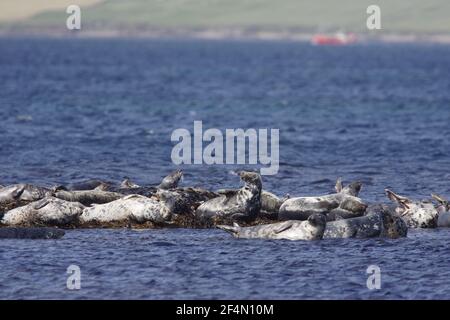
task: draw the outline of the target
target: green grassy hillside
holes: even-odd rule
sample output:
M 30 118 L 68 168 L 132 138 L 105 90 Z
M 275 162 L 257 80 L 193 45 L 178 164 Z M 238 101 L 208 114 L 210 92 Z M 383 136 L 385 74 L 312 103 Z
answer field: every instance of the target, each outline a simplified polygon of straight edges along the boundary
M 384 32 L 450 33 L 450 0 L 444 0 L 297 0 L 126 0 L 108 0 L 92 6 L 82 7 L 83 27 L 107 28 L 112 27 L 149 27 L 153 26 L 169 28 L 230 27 L 295 28 L 302 29 L 306 31 L 313 30 L 342 28 L 346 30 L 359 32 L 366 31 L 366 7 L 371 4 L 378 4 L 382 11 L 382 27 Z M 66 15 L 63 10 L 41 13 L 22 23 L 31 26 L 64 26 Z

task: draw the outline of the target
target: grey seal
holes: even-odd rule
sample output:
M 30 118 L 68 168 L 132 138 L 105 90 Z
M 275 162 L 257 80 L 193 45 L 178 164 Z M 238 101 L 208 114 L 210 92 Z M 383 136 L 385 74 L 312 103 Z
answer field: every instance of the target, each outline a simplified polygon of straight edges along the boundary
M 226 190 L 226 193 L 221 195 L 206 202 L 199 206 L 195 213 L 196 217 L 201 220 L 228 220 L 226 219 L 237 220 L 250 221 L 256 218 L 260 211 L 261 205 L 261 196 L 262 184 L 261 177 L 257 172 L 240 171 L 238 174 L 244 185 L 241 189 L 235 190 Z
M 372 205 L 367 210 L 367 212 L 365 216 L 346 219 L 341 219 L 327 223 L 326 229 L 324 235 L 324 239 L 329 238 L 371 238 L 376 237 L 395 238 L 406 237 L 408 228 L 406 223 L 402 218 L 398 216 L 386 205 Z
M 55 228 L 25 228 L 9 227 L 0 228 L 0 239 L 57 239 L 61 238 L 65 235 L 65 231 Z
M 80 217 L 80 221 L 82 224 L 91 223 L 109 223 L 116 222 L 124 223 L 133 222 L 142 223 L 146 222 L 161 223 L 171 220 L 171 212 L 164 203 L 154 198 L 150 198 L 139 195 L 130 195 L 117 200 L 104 204 L 100 204 L 85 208 Z
M 57 188 L 53 193 L 54 197 L 58 198 L 62 200 L 81 203 L 84 205 L 88 206 L 92 204 L 102 204 L 111 202 L 120 199 L 125 195 L 118 193 L 112 192 L 94 189 L 95 190 L 86 190 L 68 191 L 61 188 Z
M 187 214 L 194 214 L 196 209 L 205 202 L 218 197 L 220 194 L 200 188 L 185 187 L 187 188 L 179 188 L 164 190 L 166 189 L 158 189 L 156 196 L 161 199 L 171 211 L 174 214 L 178 214 L 182 215 Z
M 439 213 L 434 206 L 432 202 L 424 200 L 422 201 L 413 201 L 406 197 L 398 195 L 388 189 L 385 189 L 386 194 L 390 200 L 395 202 L 398 206 L 396 210 L 397 214 L 404 218 L 408 226 L 414 228 L 433 228 L 437 227 L 437 222 Z
M 440 195 L 432 194 L 432 198 L 437 201 L 438 204 L 436 209 L 438 213 L 438 217 L 437 224 L 438 227 L 450 227 L 450 205 L 448 201 L 448 200 L 441 196 Z
M 335 187 L 337 193 L 314 197 L 302 197 L 290 198 L 283 203 L 280 208 L 278 218 L 280 220 L 305 220 L 311 215 L 315 213 L 326 214 L 328 222 L 336 219 L 336 217 L 345 219 L 355 217 L 362 216 L 367 208 L 367 204 L 361 199 L 357 197 L 361 189 L 362 184 L 359 182 L 354 182 L 345 187 L 343 185 L 339 178 Z
M 119 187 L 117 187 L 107 184 L 103 184 L 99 185 L 96 189 L 99 190 L 118 193 L 124 195 L 129 195 L 136 194 L 144 196 L 151 197 L 155 195 L 160 189 L 165 190 L 177 188 L 179 184 L 183 177 L 183 172 L 180 170 L 176 170 L 168 175 L 162 179 L 161 183 L 157 186 L 141 186 L 136 184 L 132 182 L 128 178 L 123 181 Z
M 102 180 L 96 179 L 90 179 L 83 181 L 69 184 L 66 186 L 64 186 L 64 189 L 70 191 L 83 191 L 92 190 L 102 185 L 108 185 L 112 184 L 110 182 L 106 182 Z
M 320 214 L 313 214 L 305 221 L 294 220 L 250 227 L 239 227 L 236 223 L 234 226 L 222 225 L 217 225 L 218 228 L 231 233 L 235 238 L 256 239 L 275 239 L 298 240 L 319 240 L 323 238 L 324 232 L 327 224 L 325 215 Z
M 4 187 L 0 189 L 0 212 L 5 212 L 9 210 L 31 202 L 39 200 L 51 194 L 51 190 L 47 188 L 35 186 L 30 184 L 15 184 Z
M 13 209 L 5 213 L 1 221 L 2 224 L 10 226 L 64 226 L 76 224 L 85 207 L 81 204 L 77 202 L 70 202 L 52 197 L 47 197 L 24 206 Z

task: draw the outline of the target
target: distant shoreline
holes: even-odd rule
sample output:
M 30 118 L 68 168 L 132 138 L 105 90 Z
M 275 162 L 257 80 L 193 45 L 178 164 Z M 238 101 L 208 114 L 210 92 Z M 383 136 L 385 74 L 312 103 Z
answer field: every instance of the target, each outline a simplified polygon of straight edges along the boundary
M 143 28 L 125 28 L 127 27 L 106 29 L 98 28 L 85 28 L 79 31 L 70 31 L 64 28 L 56 29 L 53 27 L 12 27 L 0 26 L 0 37 L 40 37 L 63 38 L 135 38 L 162 39 L 187 39 L 210 40 L 241 40 L 278 41 L 309 42 L 315 33 L 310 31 L 304 31 L 285 29 L 287 30 L 259 30 L 240 28 L 202 28 L 192 29 L 147 27 Z M 359 43 L 369 43 L 373 42 L 390 43 L 425 43 L 450 44 L 450 34 L 397 33 L 384 33 L 382 31 L 377 34 L 361 33 L 355 33 Z

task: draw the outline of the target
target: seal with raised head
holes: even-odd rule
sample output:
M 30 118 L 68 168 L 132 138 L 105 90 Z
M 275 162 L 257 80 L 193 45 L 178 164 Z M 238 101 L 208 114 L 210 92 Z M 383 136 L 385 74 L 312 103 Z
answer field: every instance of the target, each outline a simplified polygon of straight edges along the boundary
M 275 239 L 298 240 L 319 240 L 323 238 L 324 232 L 327 224 L 325 215 L 319 214 L 313 214 L 305 221 L 292 220 L 288 221 L 249 227 L 240 227 L 236 224 L 232 226 L 222 225 L 217 226 L 218 228 L 231 233 L 235 238 L 256 239 Z
M 183 176 L 183 172 L 180 170 L 176 170 L 163 178 L 161 183 L 157 186 L 140 186 L 131 182 L 128 178 L 122 182 L 120 186 L 116 187 L 109 185 L 102 184 L 97 187 L 98 190 L 113 192 L 118 193 L 124 195 L 129 195 L 136 194 L 144 196 L 151 197 L 155 195 L 160 189 L 166 190 L 170 189 L 177 188 Z
M 80 223 L 115 223 L 120 222 L 124 223 L 133 222 L 142 223 L 147 222 L 160 223 L 167 222 L 171 217 L 171 213 L 168 207 L 162 202 L 154 198 L 150 198 L 139 195 L 128 195 L 123 198 L 104 204 L 95 205 L 85 208 L 80 218 Z
M 395 238 L 406 237 L 408 228 L 404 220 L 389 208 L 389 206 L 376 204 L 368 207 L 366 215 L 365 216 L 346 219 L 341 219 L 327 223 L 326 229 L 324 235 L 324 239 L 329 238 L 371 238 L 376 237 Z
M 437 226 L 440 227 L 450 227 L 450 205 L 448 201 L 448 200 L 441 196 L 440 195 L 432 194 L 432 198 L 437 201 L 438 204 L 436 208 L 438 215 Z
M 52 197 L 47 197 L 45 198 L 27 205 L 13 209 L 5 213 L 1 221 L 2 224 L 13 226 L 17 225 L 24 226 L 64 226 L 76 224 L 85 207 L 81 204 L 77 202 L 72 202 L 66 201 Z
M 255 172 L 241 171 L 237 173 L 245 185 L 240 189 L 236 190 L 226 190 L 226 193 L 207 201 L 198 207 L 194 215 L 201 220 L 237 220 L 250 221 L 256 218 L 260 211 L 261 205 L 261 195 L 262 185 L 261 176 Z
M 345 187 L 343 185 L 339 178 L 335 188 L 337 193 L 314 197 L 302 197 L 290 198 L 283 203 L 280 208 L 278 218 L 280 220 L 305 220 L 311 215 L 317 213 L 325 214 L 327 218 L 327 221 L 332 221 L 338 218 L 343 218 L 345 219 L 355 217 L 362 216 L 367 208 L 367 204 L 361 199 L 357 197 L 361 189 L 362 184 L 359 182 L 354 182 Z
M 390 200 L 395 202 L 398 206 L 396 211 L 406 222 L 409 227 L 416 228 L 433 228 L 437 227 L 437 222 L 439 214 L 432 202 L 424 200 L 422 201 L 414 201 L 406 197 L 398 195 L 388 189 L 385 189 L 386 194 Z

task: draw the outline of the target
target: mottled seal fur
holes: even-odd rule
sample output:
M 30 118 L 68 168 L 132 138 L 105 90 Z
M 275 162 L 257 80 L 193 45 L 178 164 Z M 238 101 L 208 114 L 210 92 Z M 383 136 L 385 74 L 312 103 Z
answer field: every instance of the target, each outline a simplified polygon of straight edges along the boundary
M 321 214 L 313 214 L 305 221 L 294 220 L 270 224 L 262 225 L 251 227 L 240 227 L 237 225 L 232 226 L 222 225 L 216 227 L 231 233 L 234 237 L 239 238 L 252 239 L 256 238 L 261 239 L 275 239 L 298 240 L 318 240 L 322 239 L 326 226 L 326 217 Z
M 170 210 L 172 214 L 193 214 L 198 207 L 203 203 L 207 201 L 218 197 L 220 195 L 214 192 L 199 188 L 194 188 L 189 187 L 185 188 L 179 188 L 164 190 L 166 189 L 158 189 L 156 196 L 163 201 Z
M 398 204 L 396 212 L 404 219 L 409 227 L 414 228 L 433 228 L 437 227 L 438 213 L 432 202 L 423 200 L 424 201 L 413 201 L 406 197 L 398 195 L 388 189 L 384 189 L 388 197 L 388 198 Z
M 9 227 L 0 228 L 0 239 L 57 239 L 61 238 L 65 235 L 65 231 L 55 228 L 25 228 Z
M 302 197 L 290 198 L 283 203 L 280 208 L 278 218 L 280 220 L 305 220 L 311 215 L 317 213 L 325 214 L 328 221 L 332 221 L 338 218 L 349 218 L 361 216 L 363 215 L 367 207 L 367 205 L 364 201 L 357 197 L 360 191 L 362 183 L 358 182 L 353 182 L 344 188 L 340 179 L 338 179 L 335 189 L 337 193 L 315 197 Z
M 125 196 L 119 193 L 99 190 L 94 189 L 94 190 L 67 191 L 62 189 L 59 189 L 54 192 L 54 196 L 62 200 L 81 203 L 84 205 L 88 206 L 92 204 L 102 204 L 111 202 L 119 199 Z
M 371 238 L 376 237 L 395 238 L 406 237 L 408 228 L 405 222 L 401 217 L 397 216 L 394 212 L 390 210 L 389 206 L 383 205 L 373 205 L 368 208 L 365 216 L 346 219 L 341 219 L 336 221 L 328 222 L 326 228 L 324 235 L 324 238 Z
M 51 194 L 51 190 L 47 188 L 40 187 L 29 184 L 15 184 L 13 185 L 7 186 L 0 189 L 0 212 L 5 212 L 9 210 L 31 202 L 39 200 Z
M 125 222 L 132 221 L 140 223 L 143 223 L 148 221 L 156 223 L 162 223 L 171 219 L 171 212 L 164 203 L 156 199 L 138 195 L 130 195 L 123 198 L 104 204 L 95 205 L 85 208 L 80 218 L 80 222 L 84 224 L 92 222 L 103 222 L 107 223 L 116 222 Z
M 1 221 L 2 224 L 12 226 L 18 225 L 29 226 L 64 226 L 73 224 L 77 222 L 85 207 L 81 204 L 77 202 L 70 202 L 52 197 L 47 197 L 24 206 L 13 209 L 5 213 Z
M 227 190 L 225 194 L 207 201 L 198 207 L 195 213 L 196 217 L 202 220 L 207 220 L 212 219 L 217 220 L 226 219 L 247 221 L 255 219 L 259 214 L 261 206 L 261 197 L 262 184 L 261 177 L 258 173 L 254 172 L 241 171 L 238 174 L 245 185 L 241 189 L 235 190 Z

